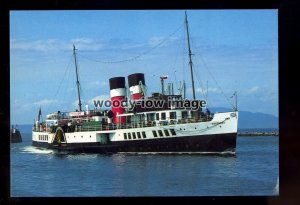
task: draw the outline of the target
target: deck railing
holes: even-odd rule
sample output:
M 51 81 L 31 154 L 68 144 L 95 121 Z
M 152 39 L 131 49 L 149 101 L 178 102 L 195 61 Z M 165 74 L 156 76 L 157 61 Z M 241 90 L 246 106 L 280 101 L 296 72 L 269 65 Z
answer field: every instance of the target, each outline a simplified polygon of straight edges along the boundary
M 114 123 L 106 124 L 99 124 L 102 122 L 98 122 L 100 123 L 96 125 L 84 125 L 86 124 L 81 125 L 77 125 L 76 124 L 74 132 L 97 131 L 105 131 L 121 129 L 128 129 L 137 128 L 150 127 L 163 126 L 168 125 L 183 124 L 199 122 L 204 122 L 212 120 L 212 118 L 205 117 L 203 118 L 187 118 L 179 120 L 162 120 L 158 122 L 154 121 L 134 122 L 121 124 L 112 124 Z M 54 130 L 53 127 L 47 127 L 47 129 L 35 126 L 34 126 L 32 130 L 34 131 L 47 132 L 55 132 L 55 128 Z

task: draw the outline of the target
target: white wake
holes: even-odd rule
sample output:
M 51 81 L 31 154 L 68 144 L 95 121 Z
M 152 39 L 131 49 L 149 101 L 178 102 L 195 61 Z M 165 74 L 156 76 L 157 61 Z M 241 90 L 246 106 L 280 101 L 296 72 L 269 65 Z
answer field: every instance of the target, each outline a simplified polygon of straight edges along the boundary
M 42 154 L 48 154 L 53 153 L 53 150 L 43 149 L 31 146 L 27 146 L 25 147 L 20 151 L 26 153 Z

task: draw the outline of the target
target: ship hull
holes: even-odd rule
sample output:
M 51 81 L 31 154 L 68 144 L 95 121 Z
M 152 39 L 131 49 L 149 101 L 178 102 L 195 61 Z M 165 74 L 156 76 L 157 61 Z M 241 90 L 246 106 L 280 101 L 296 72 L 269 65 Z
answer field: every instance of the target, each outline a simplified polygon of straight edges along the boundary
M 22 142 L 22 138 L 20 133 L 17 129 L 17 131 L 13 132 L 10 133 L 10 142 L 13 143 L 21 143 Z
M 236 143 L 236 139 L 237 133 L 228 133 L 224 134 L 200 135 L 178 137 L 162 138 L 142 140 L 124 141 L 111 141 L 106 144 L 102 144 L 97 142 L 89 143 L 72 143 L 50 144 L 46 142 L 41 142 L 33 141 L 32 144 L 34 146 L 43 148 L 52 149 L 58 152 L 83 153 L 151 153 L 196 153 L 215 154 L 222 153 L 235 154 Z

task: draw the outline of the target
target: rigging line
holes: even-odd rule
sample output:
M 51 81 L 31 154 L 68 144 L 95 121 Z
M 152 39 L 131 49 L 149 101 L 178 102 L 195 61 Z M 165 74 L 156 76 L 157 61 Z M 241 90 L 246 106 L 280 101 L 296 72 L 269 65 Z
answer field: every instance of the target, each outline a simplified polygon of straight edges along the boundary
M 69 69 L 70 63 L 71 65 L 71 59 L 72 61 L 71 56 L 68 64 L 66 68 L 62 79 L 59 85 L 57 90 L 54 95 L 53 99 L 56 99 L 56 97 L 59 91 L 60 91 L 60 86 L 61 88 L 62 82 L 63 82 L 67 72 Z M 52 101 L 49 106 L 49 108 L 51 108 L 53 104 L 53 101 Z
M 180 37 L 178 43 L 176 43 L 176 46 L 174 50 L 175 51 L 174 54 L 174 61 L 172 61 L 172 67 L 170 68 L 173 68 L 175 84 L 176 86 L 176 91 L 178 91 L 180 89 L 178 83 L 176 73 L 178 70 L 178 66 L 181 61 L 180 57 L 184 55 L 181 52 L 182 48 L 184 48 L 184 40 L 183 42 L 184 36 L 184 30 L 182 29 L 183 34 L 182 32 L 180 35 Z
M 201 91 L 202 93 L 202 95 L 207 102 L 208 98 L 208 91 L 207 89 L 209 88 L 206 88 L 206 93 L 205 91 L 205 87 L 204 89 L 203 83 L 199 74 L 197 69 L 195 69 L 196 78 L 200 86 Z M 194 67 L 200 67 L 198 63 L 198 61 L 196 57 L 195 60 L 194 59 L 196 66 Z M 211 103 L 209 104 L 213 105 L 213 103 Z M 208 108 L 207 106 L 206 108 Z
M 201 56 L 200 54 L 199 56 L 204 66 L 213 80 L 216 84 L 217 86 L 220 90 L 223 95 L 227 101 L 232 107 L 233 108 L 235 107 L 230 101 L 223 91 L 219 84 L 218 84 L 216 80 L 212 74 L 209 70 L 204 60 Z
M 206 101 L 208 100 L 208 87 L 206 88 L 206 92 L 203 91 L 205 90 L 201 79 L 199 76 L 198 70 L 196 68 L 195 71 L 196 77 L 201 88 L 201 91 L 203 96 Z M 196 57 L 194 61 L 195 63 L 195 67 L 200 67 L 200 63 L 199 65 L 198 60 Z M 211 107 L 213 107 L 213 103 L 210 102 Z M 199 80 L 200 78 L 200 82 Z
M 67 75 L 66 84 L 64 85 L 66 85 L 65 89 L 67 92 L 63 97 L 63 102 L 67 102 L 66 98 L 67 99 L 72 99 L 74 95 L 72 91 L 71 93 L 73 87 L 69 86 L 72 85 L 72 80 L 76 79 L 75 78 L 75 77 L 71 75 L 74 74 L 73 70 L 71 69 L 69 69 Z M 75 94 L 75 90 L 74 88 L 74 92 Z M 74 56 L 70 57 L 73 58 L 73 57 Z M 70 60 L 73 61 L 73 59 Z
M 80 55 L 82 56 L 80 57 L 87 58 L 85 59 L 101 63 L 108 63 L 106 64 L 113 63 L 120 63 L 132 61 L 136 60 L 144 55 L 148 54 L 149 53 L 153 50 L 160 46 L 164 43 L 172 36 L 176 33 L 182 28 L 184 24 L 183 24 L 180 26 L 173 32 L 159 43 L 155 46 L 144 52 L 131 58 L 115 61 L 108 61 L 94 60 L 89 58 L 85 56 Z
M 201 78 L 198 76 L 200 76 L 197 69 L 194 69 L 196 76 L 196 78 L 200 86 L 201 91 L 202 95 L 204 98 L 205 99 L 206 99 L 206 95 L 203 88 L 204 88 Z M 195 63 L 196 64 L 198 65 L 197 61 L 198 60 L 194 59 Z M 197 66 L 194 67 L 196 68 Z

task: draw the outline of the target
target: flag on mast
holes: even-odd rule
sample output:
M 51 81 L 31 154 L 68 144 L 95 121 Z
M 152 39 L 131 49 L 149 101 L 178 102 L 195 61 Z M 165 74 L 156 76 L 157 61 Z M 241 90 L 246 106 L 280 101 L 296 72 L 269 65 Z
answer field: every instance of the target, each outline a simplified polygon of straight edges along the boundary
M 38 121 L 40 121 L 42 113 L 41 110 L 41 106 L 39 109 L 38 117 Z

